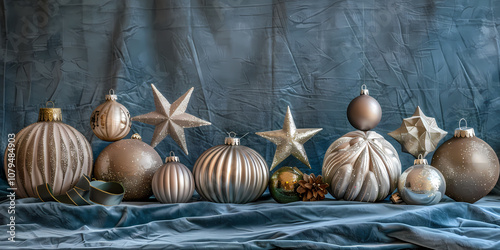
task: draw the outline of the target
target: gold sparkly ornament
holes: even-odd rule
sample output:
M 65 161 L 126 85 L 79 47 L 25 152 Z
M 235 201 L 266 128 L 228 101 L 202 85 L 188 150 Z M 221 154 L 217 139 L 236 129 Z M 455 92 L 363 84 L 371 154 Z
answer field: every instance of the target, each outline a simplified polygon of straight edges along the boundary
M 225 144 L 212 147 L 204 152 L 197 160 L 193 168 L 193 173 L 196 185 L 196 189 L 200 196 L 209 201 L 221 203 L 245 203 L 253 201 L 259 198 L 266 189 L 269 179 L 269 171 L 266 163 L 263 157 L 259 155 L 256 151 L 246 146 L 240 145 L 240 138 L 226 137 Z
M 174 102 L 171 105 L 167 100 L 157 89 L 153 84 L 151 84 L 153 92 L 156 110 L 152 112 L 145 114 L 133 117 L 131 121 L 137 121 L 156 126 L 155 129 L 151 144 L 152 147 L 156 147 L 163 139 L 169 135 L 171 135 L 175 142 L 179 145 L 187 156 L 188 152 L 185 136 L 184 128 L 188 128 L 211 125 L 211 123 L 189 114 L 185 113 L 190 98 L 194 88 L 189 89 L 186 93 Z
M 397 186 L 397 182 L 401 172 L 401 164 L 397 152 L 392 145 L 379 134 L 372 131 L 354 131 L 346 134 L 331 144 L 325 155 L 323 164 L 322 173 L 325 183 L 330 184 L 328 191 L 337 199 L 351 200 L 371 202 L 379 201 L 384 199 L 394 191 Z
M 370 96 L 365 84 L 363 84 L 361 90 L 361 94 L 357 97 L 351 101 L 347 109 L 347 116 L 350 123 L 355 128 L 363 131 L 367 131 L 375 128 L 381 119 L 382 113 L 381 107 L 377 100 Z
M 184 203 L 189 201 L 194 193 L 195 185 L 193 176 L 191 172 L 184 164 L 180 163 L 179 158 L 171 152 L 170 156 L 166 158 L 165 164 L 154 174 L 152 182 L 152 187 L 155 197 L 162 203 Z
M 465 119 L 462 118 L 459 123 L 459 128 L 455 129 L 454 137 L 443 143 L 435 152 L 432 159 L 432 166 L 441 171 L 446 181 L 446 195 L 456 201 L 473 203 L 485 196 L 493 189 L 499 177 L 500 170 L 500 166 L 498 158 L 494 150 L 485 142 L 475 136 L 474 128 L 468 128 Z M 460 126 L 461 120 L 465 121 L 465 127 Z
M 292 155 L 298 159 L 307 166 L 311 168 L 308 158 L 303 145 L 307 141 L 316 134 L 322 130 L 322 128 L 297 129 L 294 122 L 289 106 L 287 110 L 282 130 L 278 130 L 262 132 L 257 132 L 256 134 L 272 142 L 277 145 L 277 147 L 271 167 L 272 171 L 275 167 L 289 156 Z
M 129 132 L 131 127 L 130 114 L 126 107 L 121 104 L 117 102 L 117 97 L 114 93 L 114 89 L 110 89 L 109 94 L 105 96 L 106 101 L 102 104 L 97 107 L 92 113 L 90 121 L 90 125 L 95 135 L 100 139 L 106 141 L 116 141 L 121 139 L 125 137 Z
M 151 146 L 141 141 L 139 134 L 134 134 L 131 139 L 120 140 L 109 145 L 101 152 L 96 161 L 94 167 L 94 175 L 96 179 L 104 181 L 112 181 L 121 183 L 125 189 L 124 200 L 130 201 L 133 200 L 147 200 L 153 193 L 151 184 L 154 173 L 162 166 L 162 162 L 161 158 L 155 150 Z
M 17 188 L 16 194 L 19 198 L 34 197 L 38 197 L 36 190 L 37 186 L 46 183 L 52 187 L 53 194 L 58 195 L 63 194 L 77 184 L 82 176 L 91 174 L 93 158 L 91 146 L 84 136 L 74 128 L 62 122 L 62 113 L 60 108 L 49 108 L 40 108 L 38 122 L 30 125 L 15 135 L 14 147 L 6 148 L 4 160 L 4 167 L 6 176 L 10 176 L 9 173 L 15 170 L 15 179 L 12 188 Z M 15 158 L 9 158 L 9 154 L 15 155 Z
M 388 134 L 400 143 L 403 151 L 411 154 L 416 158 L 421 154 L 424 158 L 429 153 L 435 150 L 439 141 L 447 135 L 447 132 L 439 128 L 436 122 L 435 118 L 425 116 L 425 115 L 418 105 L 412 117 L 404 118 L 400 128 Z

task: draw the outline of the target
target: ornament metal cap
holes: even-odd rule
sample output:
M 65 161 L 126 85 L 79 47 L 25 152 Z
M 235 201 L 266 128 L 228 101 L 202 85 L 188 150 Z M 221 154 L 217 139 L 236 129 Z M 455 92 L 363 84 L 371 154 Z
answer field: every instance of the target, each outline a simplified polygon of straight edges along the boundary
M 117 100 L 117 95 L 115 95 L 115 93 L 113 89 L 110 89 L 108 93 L 109 93 L 109 94 L 105 96 L 105 98 L 106 100 L 115 101 Z
M 142 141 L 142 137 L 137 133 L 133 134 L 131 137 L 131 139 L 135 139 L 140 140 Z
M 39 109 L 39 113 L 38 122 L 61 122 L 62 120 L 62 113 L 60 108 L 56 108 L 54 107 L 55 105 L 53 101 L 48 101 L 45 108 L 41 108 Z M 49 108 L 47 107 L 48 103 L 52 103 L 52 108 Z
M 235 146 L 236 145 L 240 145 L 240 138 L 232 137 L 226 137 L 225 140 L 225 144 L 227 145 L 231 145 Z
M 475 137 L 475 132 L 473 128 L 467 127 L 467 122 L 465 118 L 461 118 L 459 122 L 459 128 L 456 128 L 454 133 L 454 137 L 458 137 L 467 138 Z M 461 127 L 460 123 L 461 125 L 462 120 L 465 121 L 465 127 Z
M 422 154 L 419 154 L 418 158 L 414 160 L 414 165 L 428 165 L 428 161 L 424 158 L 423 158 Z
M 165 163 L 174 162 L 180 162 L 179 157 L 175 156 L 174 152 L 172 151 L 171 151 L 169 156 L 167 157 L 166 158 Z
M 367 88 L 366 84 L 363 84 L 361 87 L 360 95 L 369 95 L 369 90 Z

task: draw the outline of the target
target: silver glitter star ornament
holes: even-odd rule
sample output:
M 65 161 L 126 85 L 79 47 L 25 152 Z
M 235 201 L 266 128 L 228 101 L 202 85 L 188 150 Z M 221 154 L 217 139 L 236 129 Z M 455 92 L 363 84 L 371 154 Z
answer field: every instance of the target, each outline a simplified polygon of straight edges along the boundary
M 411 154 L 417 158 L 420 153 L 424 157 L 429 153 L 435 150 L 440 140 L 446 136 L 447 132 L 439 128 L 436 122 L 435 118 L 425 116 L 421 109 L 417 106 L 416 110 L 412 117 L 403 119 L 401 127 L 392 132 L 387 133 L 402 145 L 402 150 Z
M 189 114 L 185 113 L 190 98 L 194 88 L 189 89 L 186 93 L 174 102 L 171 105 L 167 100 L 156 88 L 153 84 L 151 84 L 153 92 L 156 110 L 152 112 L 145 114 L 133 117 L 131 121 L 137 121 L 156 126 L 151 144 L 152 147 L 156 147 L 163 139 L 169 135 L 171 135 L 174 140 L 182 149 L 187 156 L 188 154 L 187 146 L 185 137 L 184 128 L 188 128 L 211 125 L 211 123 Z
M 288 106 L 283 126 L 284 127 L 280 130 L 261 132 L 257 132 L 256 134 L 272 142 L 277 145 L 277 147 L 272 164 L 270 170 L 274 169 L 276 166 L 289 156 L 292 155 L 298 159 L 310 168 L 311 168 L 307 155 L 303 146 L 303 144 L 320 131 L 322 130 L 322 128 L 306 129 L 297 129 L 294 122 L 291 112 Z

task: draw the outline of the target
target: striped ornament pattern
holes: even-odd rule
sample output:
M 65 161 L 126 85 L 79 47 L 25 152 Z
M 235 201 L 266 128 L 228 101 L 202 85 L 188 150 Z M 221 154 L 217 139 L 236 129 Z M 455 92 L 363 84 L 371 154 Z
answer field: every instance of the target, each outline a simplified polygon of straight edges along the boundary
M 325 155 L 323 164 L 322 173 L 325 183 L 330 184 L 328 191 L 337 199 L 342 199 L 350 201 L 358 201 L 373 202 L 385 199 L 389 195 L 394 191 L 397 186 L 397 182 L 401 173 L 401 164 L 396 149 L 378 133 L 371 131 L 366 132 L 360 131 L 354 131 L 346 134 L 331 144 Z
M 125 137 L 129 132 L 131 127 L 130 114 L 126 107 L 116 101 L 116 96 L 112 95 L 111 98 L 108 94 L 106 102 L 105 102 L 97 107 L 92 113 L 90 121 L 90 125 L 95 135 L 100 139 L 106 141 L 116 141 L 121 139 Z
M 193 176 L 189 169 L 183 164 L 179 162 L 167 162 L 158 170 L 156 172 L 153 177 L 152 184 L 153 193 L 158 200 L 163 203 L 184 203 L 189 201 L 194 193 L 195 185 Z
M 269 171 L 266 163 L 262 156 L 252 149 L 241 145 L 219 145 L 211 148 L 204 152 L 197 160 L 194 166 L 193 171 L 197 192 L 205 199 L 213 202 L 222 203 L 245 203 L 253 201 L 260 197 L 267 187 L 269 179 Z
M 74 128 L 61 122 L 38 122 L 28 126 L 15 135 L 15 159 L 16 173 L 15 184 L 17 196 L 21 198 L 32 197 L 38 197 L 36 190 L 36 186 L 46 183 L 50 184 L 55 195 L 63 194 L 75 185 L 83 175 L 90 175 L 92 171 L 92 167 L 93 159 L 91 147 L 83 135 Z M 5 171 L 7 174 L 7 157 L 5 157 Z

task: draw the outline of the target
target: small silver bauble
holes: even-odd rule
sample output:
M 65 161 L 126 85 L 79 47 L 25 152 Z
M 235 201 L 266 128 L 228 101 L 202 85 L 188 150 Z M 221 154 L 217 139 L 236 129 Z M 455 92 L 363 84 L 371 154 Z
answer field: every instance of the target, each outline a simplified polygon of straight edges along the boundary
M 409 205 L 433 205 L 439 203 L 444 195 L 446 190 L 446 183 L 443 176 L 439 170 L 428 164 L 427 160 L 423 159 L 416 159 L 413 166 L 404 171 L 399 180 L 398 185 L 398 189 L 402 199 Z

